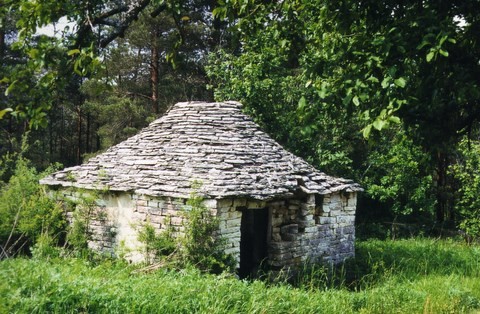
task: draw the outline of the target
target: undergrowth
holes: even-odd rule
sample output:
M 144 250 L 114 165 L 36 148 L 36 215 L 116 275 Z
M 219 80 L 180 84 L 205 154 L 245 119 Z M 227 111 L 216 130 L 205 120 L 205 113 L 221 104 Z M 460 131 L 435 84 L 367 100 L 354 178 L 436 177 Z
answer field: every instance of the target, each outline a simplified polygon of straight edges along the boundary
M 285 313 L 468 313 L 480 311 L 480 248 L 450 241 L 426 239 L 412 239 L 396 241 L 366 241 L 357 243 L 356 258 L 334 269 L 318 267 L 305 268 L 301 279 L 293 284 L 285 282 L 269 283 L 265 281 L 241 281 L 229 275 L 209 275 L 192 268 L 177 270 L 162 269 L 149 273 L 141 272 L 133 266 L 117 261 L 105 261 L 97 265 L 81 259 L 10 259 L 0 262 L 0 312 L 57 313 Z

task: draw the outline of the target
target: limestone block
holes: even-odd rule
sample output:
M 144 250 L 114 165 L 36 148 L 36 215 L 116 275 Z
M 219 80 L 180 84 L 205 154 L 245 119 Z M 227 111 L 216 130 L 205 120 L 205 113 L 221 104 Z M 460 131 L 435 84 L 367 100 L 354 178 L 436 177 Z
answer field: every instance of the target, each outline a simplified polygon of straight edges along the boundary
M 324 203 L 322 207 L 322 210 L 323 214 L 327 214 L 327 216 L 329 212 L 330 214 L 331 208 L 330 210 L 330 205 L 329 203 L 327 204 Z
M 251 200 L 247 202 L 247 208 L 252 209 L 258 209 L 265 208 L 266 206 L 266 202 L 264 201 L 255 201 Z
M 332 224 L 335 220 L 334 218 L 330 217 L 320 217 L 319 219 L 319 223 L 323 225 L 328 225 Z
M 331 212 L 329 214 L 330 217 L 334 217 L 342 215 L 344 215 L 344 212 L 340 209 L 341 210 L 335 209 L 337 210 L 331 209 Z
M 143 222 L 147 220 L 147 215 L 143 213 L 137 212 L 138 213 L 133 212 L 132 214 L 131 212 L 131 220 L 134 222 Z
M 167 216 L 178 216 L 180 214 L 178 210 L 177 210 L 173 207 L 170 208 L 162 211 L 162 215 Z
M 342 203 L 340 202 L 331 202 L 329 206 L 331 211 L 332 212 L 336 211 L 340 211 L 341 212 L 343 208 Z
M 283 218 L 272 218 L 271 221 L 273 227 L 275 227 L 279 226 L 283 224 Z
M 349 205 L 345 207 L 344 210 L 344 211 L 351 212 L 355 212 L 356 210 L 356 206 L 354 205 Z
M 267 205 L 269 208 L 276 209 L 285 207 L 285 201 L 271 201 L 273 202 L 269 202 Z
M 305 233 L 314 233 L 318 232 L 318 230 L 316 226 L 312 226 L 310 227 L 306 227 L 305 229 Z
M 136 208 L 137 209 L 133 212 L 138 212 L 143 214 L 148 212 L 148 207 L 144 206 L 141 206 L 137 205 Z
M 313 214 L 314 208 L 307 206 L 307 204 L 301 204 L 300 209 L 300 215 L 302 216 L 306 216 L 312 214 Z
M 345 234 L 355 234 L 355 227 L 354 225 L 350 225 L 350 226 L 343 227 L 342 229 L 342 233 Z
M 293 212 L 297 211 L 300 207 L 300 206 L 295 204 L 291 204 L 288 206 L 288 210 Z
M 163 224 L 164 224 L 164 223 L 166 219 L 166 217 L 161 215 L 152 215 L 150 216 L 150 220 L 152 223 Z
M 308 195 L 307 199 L 306 204 L 310 206 L 315 207 L 316 203 L 315 195 L 311 194 L 312 195 Z
M 221 200 L 217 200 L 217 207 L 220 208 L 220 207 L 222 208 L 226 207 L 228 208 L 232 206 L 233 204 L 233 203 L 232 199 L 219 199 Z
M 233 202 L 233 207 L 235 208 L 239 207 L 243 207 L 247 206 L 247 200 L 242 198 L 240 199 L 235 199 Z
M 227 228 L 233 227 L 237 227 L 240 228 L 241 222 L 241 218 L 237 218 L 233 219 L 230 219 L 226 221 L 226 224 Z
M 337 221 L 337 223 L 341 224 L 352 225 L 354 224 L 355 220 L 355 216 L 351 215 L 346 215 L 344 216 L 338 216 L 336 217 Z
M 174 217 L 176 216 L 172 217 L 171 216 L 170 221 L 171 225 L 180 226 L 183 224 L 183 218 L 179 217 Z
M 240 251 L 240 248 L 238 247 L 233 247 L 225 249 L 225 253 L 228 254 L 230 254 L 234 256 L 239 255 Z
M 228 219 L 241 219 L 242 215 L 241 211 L 232 211 L 228 213 Z
M 240 247 L 240 243 L 241 239 L 240 234 L 237 235 L 232 237 L 230 237 L 226 240 L 234 247 Z
M 230 213 L 227 211 L 222 210 L 218 212 L 217 213 L 217 217 L 221 220 L 225 221 L 229 219 L 230 217 Z
M 348 199 L 347 206 L 355 208 L 357 205 L 357 193 L 355 192 L 351 193 L 350 192 Z
M 272 233 L 272 235 L 271 240 L 277 242 L 283 241 L 282 240 L 282 239 L 279 233 Z
M 290 244 L 292 243 L 284 242 L 272 242 L 270 245 L 270 249 L 274 251 L 280 251 L 290 249 L 292 245 Z
M 223 225 L 225 226 L 220 227 L 219 230 L 220 234 L 221 234 L 226 237 L 236 237 L 238 234 L 239 236 L 239 228 L 234 226 L 235 227 L 230 227 Z
M 207 199 L 202 202 L 204 206 L 210 209 L 216 209 L 217 207 L 217 202 L 219 202 L 215 199 Z
M 148 206 L 148 202 L 147 200 L 139 199 L 136 201 L 136 205 L 139 206 L 144 206 L 142 207 Z

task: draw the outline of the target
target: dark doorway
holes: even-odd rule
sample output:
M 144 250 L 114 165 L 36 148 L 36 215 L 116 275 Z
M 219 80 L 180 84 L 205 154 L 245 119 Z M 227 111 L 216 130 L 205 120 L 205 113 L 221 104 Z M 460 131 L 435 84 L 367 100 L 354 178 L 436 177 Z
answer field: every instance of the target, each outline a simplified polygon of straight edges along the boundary
M 254 274 L 258 269 L 261 264 L 267 257 L 267 240 L 268 218 L 268 211 L 266 208 L 260 209 L 249 209 L 246 208 L 242 209 L 241 230 L 240 253 L 240 264 L 239 275 L 242 279 Z

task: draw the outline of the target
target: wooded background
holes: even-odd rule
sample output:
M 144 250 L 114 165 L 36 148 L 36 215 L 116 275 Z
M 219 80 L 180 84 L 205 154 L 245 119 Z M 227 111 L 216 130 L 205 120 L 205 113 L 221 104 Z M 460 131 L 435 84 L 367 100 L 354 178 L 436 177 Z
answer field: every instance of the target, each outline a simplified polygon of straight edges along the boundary
M 287 149 L 326 173 L 353 179 L 365 188 L 357 211 L 358 236 L 378 236 L 418 234 L 430 235 L 458 229 L 470 237 L 480 237 L 480 132 L 480 6 L 477 0 L 336 1 L 313 0 L 256 1 L 248 0 L 164 0 L 46 0 L 42 1 L 4 0 L 0 6 L 0 183 L 4 198 L 13 178 L 23 175 L 18 170 L 18 159 L 27 159 L 30 168 L 42 171 L 54 162 L 71 167 L 136 133 L 178 101 L 195 100 L 238 100 L 261 127 Z M 38 28 L 57 23 L 62 17 L 71 24 L 59 28 L 55 36 L 39 35 Z M 0 216 L 8 210 L 0 204 Z

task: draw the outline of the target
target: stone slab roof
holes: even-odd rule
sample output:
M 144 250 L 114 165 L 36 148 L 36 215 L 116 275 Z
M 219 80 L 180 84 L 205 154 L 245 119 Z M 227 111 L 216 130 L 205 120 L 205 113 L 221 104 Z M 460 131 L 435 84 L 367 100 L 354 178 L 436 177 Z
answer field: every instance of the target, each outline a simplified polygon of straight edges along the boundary
M 114 191 L 127 191 L 154 196 L 189 197 L 192 191 L 192 184 L 196 181 L 202 183 L 197 192 L 206 197 L 217 198 L 239 196 L 262 200 L 283 196 L 289 196 L 299 190 L 309 193 L 328 194 L 335 191 L 361 191 L 360 186 L 350 180 L 331 177 L 319 171 L 300 158 L 288 152 L 259 128 L 251 118 L 241 112 L 242 105 L 237 102 L 208 103 L 202 102 L 185 102 L 174 105 L 167 114 L 152 123 L 136 135 L 98 155 L 82 165 L 64 169 L 40 180 L 42 184 L 67 187 L 71 186 L 88 189 L 108 189 Z

